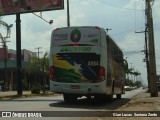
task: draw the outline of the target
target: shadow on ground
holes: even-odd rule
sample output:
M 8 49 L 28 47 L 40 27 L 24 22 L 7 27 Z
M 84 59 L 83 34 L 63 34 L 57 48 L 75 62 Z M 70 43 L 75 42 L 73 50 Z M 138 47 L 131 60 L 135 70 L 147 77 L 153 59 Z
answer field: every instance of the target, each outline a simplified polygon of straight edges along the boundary
M 104 103 L 100 102 L 99 103 L 95 101 L 94 100 L 94 99 L 89 100 L 87 99 L 79 99 L 74 103 L 67 103 L 63 101 L 57 102 L 58 103 L 53 103 L 49 104 L 50 107 L 54 107 L 65 108 L 71 108 L 84 109 L 103 110 L 115 110 L 122 106 L 126 104 L 130 101 L 130 99 L 124 98 L 120 99 L 114 99 L 114 101 L 112 102 L 108 102 Z

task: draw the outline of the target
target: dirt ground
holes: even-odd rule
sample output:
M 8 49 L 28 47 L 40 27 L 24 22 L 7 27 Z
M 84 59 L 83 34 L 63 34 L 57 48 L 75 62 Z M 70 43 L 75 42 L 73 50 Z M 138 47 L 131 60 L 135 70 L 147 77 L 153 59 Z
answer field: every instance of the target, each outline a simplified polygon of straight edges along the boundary
M 160 120 L 160 92 L 159 93 L 159 97 L 150 97 L 150 93 L 142 93 L 136 96 L 130 101 L 128 103 L 113 111 L 111 112 L 113 112 L 111 117 L 109 116 L 104 117 L 100 116 L 99 116 L 92 118 L 85 118 L 82 120 Z M 126 115 L 129 117 L 124 117 Z M 158 115 L 159 117 L 155 117 Z M 143 117 L 146 116 L 147 114 L 147 117 Z M 115 116 L 117 117 L 112 117 Z M 130 116 L 131 115 L 133 116 Z

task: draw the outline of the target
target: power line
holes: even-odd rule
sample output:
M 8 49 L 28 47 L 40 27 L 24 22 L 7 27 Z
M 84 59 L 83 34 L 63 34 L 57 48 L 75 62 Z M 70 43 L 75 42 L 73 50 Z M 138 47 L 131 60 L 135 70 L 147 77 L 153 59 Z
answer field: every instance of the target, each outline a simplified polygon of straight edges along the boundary
M 134 10 L 139 11 L 145 11 L 143 10 L 139 10 L 132 8 L 127 8 L 115 5 L 105 2 L 101 0 L 95 0 L 97 1 L 104 4 L 114 7 L 122 9 L 131 10 L 132 10 L 136 11 Z
M 132 51 L 125 51 L 123 52 L 125 56 L 126 55 L 133 54 L 142 53 L 146 51 L 144 50 L 134 50 Z
M 156 49 L 156 52 L 160 52 L 160 50 L 158 49 Z
M 133 31 L 134 33 L 135 28 L 131 28 L 133 29 L 128 29 L 128 30 L 116 33 L 112 34 L 112 36 L 113 36 L 126 33 L 128 32 L 132 32 Z M 136 29 L 143 28 L 141 27 L 145 27 L 145 25 L 141 25 L 143 26 L 136 27 Z M 158 22 L 156 23 L 152 24 L 155 25 L 160 24 L 160 22 Z

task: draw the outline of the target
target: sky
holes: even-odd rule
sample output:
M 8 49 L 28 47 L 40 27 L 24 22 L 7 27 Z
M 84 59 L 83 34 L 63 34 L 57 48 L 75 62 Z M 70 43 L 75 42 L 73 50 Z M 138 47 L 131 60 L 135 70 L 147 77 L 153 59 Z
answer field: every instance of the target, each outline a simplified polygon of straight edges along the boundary
M 112 29 L 108 31 L 109 34 L 123 51 L 124 55 L 124 58 L 127 58 L 130 69 L 132 66 L 135 70 L 140 72 L 141 74 L 138 79 L 144 83 L 148 83 L 147 82 L 146 64 L 142 61 L 145 57 L 144 53 L 139 51 L 144 50 L 145 44 L 145 40 L 144 33 L 134 33 L 146 30 L 145 29 L 145 11 L 144 13 L 145 7 L 145 0 L 69 0 L 70 6 L 70 22 L 71 26 L 98 26 L 106 29 L 107 28 Z M 31 13 L 21 14 L 21 33 L 22 49 L 27 49 L 32 51 L 37 52 L 37 47 L 43 47 L 39 50 L 42 52 L 41 56 L 43 56 L 45 52 L 48 52 L 50 47 L 50 42 L 51 34 L 52 30 L 58 28 L 67 26 L 67 8 L 66 4 L 67 0 L 64 0 L 64 10 L 57 10 L 45 12 L 42 12 L 42 16 L 45 20 L 50 21 L 48 20 L 53 20 L 53 24 L 51 25 Z M 157 74 L 160 74 L 160 47 L 159 49 L 160 42 L 159 37 L 160 39 L 160 0 L 154 0 L 154 3 L 152 7 L 154 27 L 155 48 L 156 56 L 156 62 Z M 11 37 L 7 40 L 11 41 L 7 43 L 8 49 L 16 49 L 16 15 L 10 15 L 8 16 L 3 16 L 2 19 L 4 21 L 8 24 L 13 24 L 13 27 L 11 29 Z M 1 29 L 0 33 L 4 33 L 5 30 Z M 40 15 L 40 12 L 35 14 Z

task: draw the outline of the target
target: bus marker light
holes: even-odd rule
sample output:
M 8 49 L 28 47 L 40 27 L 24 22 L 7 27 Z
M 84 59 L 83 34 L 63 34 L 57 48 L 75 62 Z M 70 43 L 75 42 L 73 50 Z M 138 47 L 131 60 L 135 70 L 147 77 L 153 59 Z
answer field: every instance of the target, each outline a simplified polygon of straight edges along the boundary
M 96 26 L 95 28 L 99 30 L 100 30 L 100 27 Z
M 53 75 L 54 73 L 54 67 L 52 65 L 50 68 L 50 75 Z
M 79 46 L 79 44 L 73 44 L 73 46 Z
M 54 81 L 56 80 L 54 73 L 54 67 L 52 65 L 50 68 L 50 79 Z
M 100 71 L 99 74 L 100 76 L 104 76 L 105 74 L 105 68 L 104 67 L 100 67 Z

